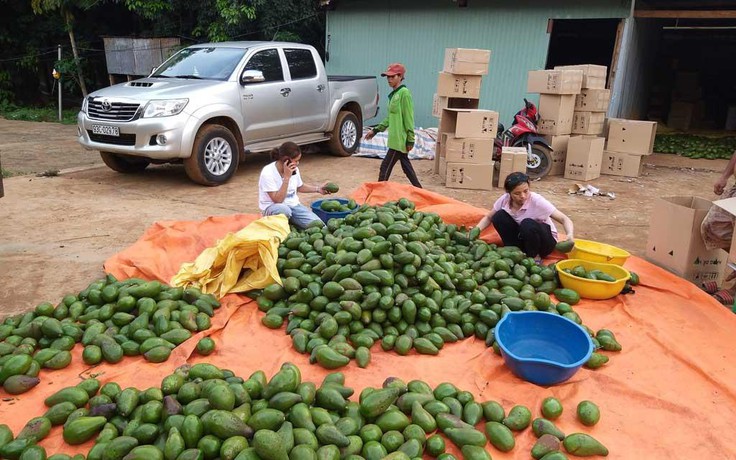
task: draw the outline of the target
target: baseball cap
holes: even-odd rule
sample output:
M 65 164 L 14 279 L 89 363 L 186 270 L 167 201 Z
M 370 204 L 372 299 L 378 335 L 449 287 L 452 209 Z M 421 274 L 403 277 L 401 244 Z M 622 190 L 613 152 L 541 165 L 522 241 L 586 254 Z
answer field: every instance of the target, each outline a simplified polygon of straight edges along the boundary
M 383 76 L 390 76 L 399 75 L 403 77 L 405 75 L 406 71 L 405 66 L 399 63 L 392 63 L 394 64 L 390 64 L 385 72 L 380 75 Z

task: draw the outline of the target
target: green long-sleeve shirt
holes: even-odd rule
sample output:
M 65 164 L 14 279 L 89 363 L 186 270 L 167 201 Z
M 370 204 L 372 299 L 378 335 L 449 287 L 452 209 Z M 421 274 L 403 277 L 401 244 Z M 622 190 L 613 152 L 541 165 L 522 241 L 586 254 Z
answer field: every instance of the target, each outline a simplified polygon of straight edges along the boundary
M 402 85 L 389 94 L 389 100 L 388 115 L 380 124 L 373 128 L 375 132 L 381 132 L 388 129 L 388 148 L 396 150 L 404 153 L 408 152 L 407 145 L 413 145 L 415 141 L 414 124 L 414 112 L 413 99 L 411 93 L 406 86 Z

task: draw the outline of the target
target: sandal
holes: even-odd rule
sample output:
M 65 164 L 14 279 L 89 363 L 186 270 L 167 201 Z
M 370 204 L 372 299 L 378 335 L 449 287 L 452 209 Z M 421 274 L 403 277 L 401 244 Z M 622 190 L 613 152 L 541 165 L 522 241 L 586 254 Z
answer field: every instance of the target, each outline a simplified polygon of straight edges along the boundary
M 729 291 L 725 290 L 721 290 L 712 295 L 712 296 L 723 305 L 734 305 L 734 296 Z
M 707 293 L 712 295 L 716 293 L 718 290 L 718 285 L 716 281 L 709 280 L 711 281 L 706 281 L 702 283 L 702 289 Z

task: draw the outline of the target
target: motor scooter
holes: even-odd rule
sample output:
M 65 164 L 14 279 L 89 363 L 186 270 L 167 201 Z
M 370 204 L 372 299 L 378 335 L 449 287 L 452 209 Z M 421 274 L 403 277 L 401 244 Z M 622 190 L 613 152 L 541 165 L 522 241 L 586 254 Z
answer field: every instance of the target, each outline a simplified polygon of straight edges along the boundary
M 540 117 L 535 104 L 524 98 L 525 107 L 517 113 L 511 126 L 507 129 L 500 123 L 498 127 L 497 136 L 494 142 L 494 153 L 493 158 L 496 164 L 500 164 L 502 147 L 507 146 L 526 148 L 527 153 L 527 174 L 531 179 L 541 178 L 548 174 L 552 165 L 552 148 L 543 136 L 538 134 L 537 127 Z

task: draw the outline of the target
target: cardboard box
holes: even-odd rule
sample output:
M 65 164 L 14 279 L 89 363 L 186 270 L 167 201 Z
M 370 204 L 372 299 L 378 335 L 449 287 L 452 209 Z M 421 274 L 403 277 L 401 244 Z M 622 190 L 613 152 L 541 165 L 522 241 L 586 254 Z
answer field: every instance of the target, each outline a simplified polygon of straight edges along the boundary
M 440 158 L 438 164 L 439 165 L 438 169 L 438 173 L 442 181 L 442 183 L 445 183 L 446 178 L 447 174 L 447 163 L 445 159 L 444 158 Z
M 657 122 L 629 120 L 621 119 L 609 119 L 606 150 L 615 152 L 639 155 L 648 155 L 652 153 L 657 129 Z
M 578 111 L 601 112 L 607 112 L 610 102 L 610 90 L 606 89 L 582 89 L 580 94 L 576 96 L 575 103 L 575 110 Z
M 709 200 L 692 196 L 672 196 L 658 198 L 650 215 L 649 235 L 647 241 L 646 258 L 653 262 L 702 287 L 702 282 L 712 280 L 721 283 L 728 255 L 725 251 L 719 249 L 710 251 L 706 250 L 701 235 L 700 228 L 703 220 L 713 203 Z
M 444 154 L 443 156 L 447 162 L 462 163 L 488 164 L 492 163 L 493 159 L 494 140 L 481 138 L 455 138 L 452 134 L 442 133 L 442 141 Z
M 555 66 L 554 70 L 579 70 L 583 71 L 582 88 L 585 89 L 603 89 L 606 87 L 607 67 L 598 65 L 586 64 L 581 65 Z
M 552 148 L 551 157 L 552 155 L 552 165 L 548 175 L 564 175 L 566 158 L 570 135 L 560 135 L 552 136 L 546 135 L 544 137 Z
M 473 109 L 479 109 L 479 99 L 464 98 L 446 97 L 440 96 L 435 93 L 433 99 L 433 106 L 432 115 L 437 118 L 441 118 L 442 110 L 448 108 Z
M 593 136 L 571 136 L 568 143 L 564 178 L 569 179 L 583 181 L 589 181 L 600 177 L 605 138 Z
M 440 121 L 439 131 L 446 133 L 453 133 L 456 138 L 495 138 L 498 126 L 498 112 L 488 110 L 472 109 L 444 109 Z
M 494 167 L 492 162 L 490 165 L 486 164 L 452 163 L 448 162 L 446 165 L 446 186 L 450 188 L 470 189 L 481 190 L 492 190 L 492 183 Z
M 605 117 L 605 113 L 599 112 L 583 112 L 575 111 L 573 114 L 572 134 L 591 135 L 597 135 L 603 132 Z
M 539 102 L 539 108 L 540 120 L 537 125 L 538 129 L 538 133 L 546 135 L 557 135 L 570 134 L 572 129 L 573 119 L 576 97 L 575 95 L 557 95 L 541 94 Z
M 631 177 L 637 177 L 641 175 L 642 163 L 642 156 L 633 154 L 614 152 L 608 151 L 604 151 L 601 169 L 601 174 L 608 175 Z
M 451 97 L 458 97 L 478 99 L 480 96 L 482 76 L 478 75 L 460 75 L 444 72 L 440 72 L 438 77 L 437 92 L 438 96 Z
M 522 147 L 502 147 L 501 159 L 497 186 L 503 188 L 506 177 L 513 172 L 526 172 L 527 168 L 527 150 Z
M 671 103 L 667 121 L 667 126 L 672 129 L 687 130 L 691 127 L 693 119 L 693 115 L 695 108 L 695 104 L 690 102 L 674 101 Z
M 435 145 L 435 155 L 434 160 L 433 171 L 435 174 L 439 174 L 440 164 L 441 154 L 442 156 L 443 152 L 442 146 L 440 140 L 441 140 L 441 136 L 439 136 L 437 141 Z
M 578 94 L 581 89 L 583 74 L 581 70 L 539 70 L 528 72 L 527 93 L 553 94 Z
M 486 75 L 488 71 L 491 53 L 491 50 L 455 48 L 447 48 L 445 52 L 443 71 L 455 74 L 466 75 Z

